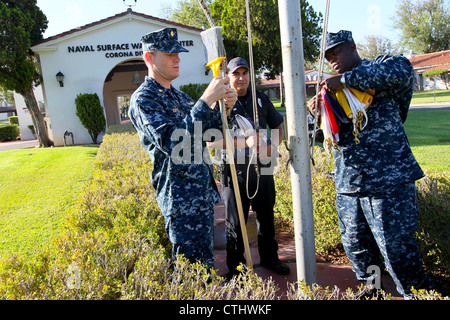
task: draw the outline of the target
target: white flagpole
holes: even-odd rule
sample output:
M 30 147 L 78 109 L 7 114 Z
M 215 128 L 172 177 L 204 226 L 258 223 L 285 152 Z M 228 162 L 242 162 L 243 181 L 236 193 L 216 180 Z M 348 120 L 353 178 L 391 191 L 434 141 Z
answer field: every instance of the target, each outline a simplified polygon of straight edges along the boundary
M 286 106 L 289 138 L 288 139 L 292 163 L 291 168 L 291 179 L 294 217 L 297 275 L 297 280 L 304 281 L 309 285 L 316 283 L 316 268 L 313 211 L 312 198 L 311 171 L 308 130 L 306 96 L 303 45 L 300 0 L 278 0 L 279 9 L 281 41 L 283 60 L 283 71 L 286 94 Z

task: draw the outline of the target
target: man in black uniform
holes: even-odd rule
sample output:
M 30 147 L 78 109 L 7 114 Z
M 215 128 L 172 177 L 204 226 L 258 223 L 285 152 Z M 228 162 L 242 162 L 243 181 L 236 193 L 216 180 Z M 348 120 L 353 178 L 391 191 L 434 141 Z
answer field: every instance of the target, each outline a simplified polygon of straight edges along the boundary
M 289 274 L 289 267 L 279 260 L 277 252 L 279 246 L 275 240 L 274 216 L 273 209 L 276 197 L 275 186 L 273 176 L 270 170 L 263 170 L 260 164 L 259 179 L 254 164 L 249 164 L 251 158 L 247 157 L 244 164 L 241 160 L 235 160 L 244 215 L 247 222 L 250 205 L 255 212 L 257 220 L 258 246 L 261 266 L 274 270 L 278 274 Z M 223 168 L 224 174 L 221 179 L 222 189 L 222 199 L 226 208 L 226 237 L 227 265 L 231 276 L 237 273 L 236 267 L 241 263 L 245 264 L 244 249 L 238 213 L 229 167 L 226 163 Z M 238 57 L 230 61 L 228 65 L 228 74 L 231 86 L 238 94 L 238 98 L 231 115 L 239 114 L 254 123 L 252 94 L 248 87 L 250 82 L 248 63 L 243 59 Z M 275 108 L 268 97 L 258 91 L 256 95 L 260 129 L 266 130 L 267 126 L 271 129 L 271 145 L 267 146 L 260 145 L 258 149 L 261 159 L 270 157 L 284 137 L 283 125 L 283 117 Z M 247 139 L 245 144 L 246 148 L 256 147 L 257 143 L 254 136 Z M 223 143 L 219 142 L 218 144 L 223 148 Z M 265 160 L 260 162 L 267 163 Z

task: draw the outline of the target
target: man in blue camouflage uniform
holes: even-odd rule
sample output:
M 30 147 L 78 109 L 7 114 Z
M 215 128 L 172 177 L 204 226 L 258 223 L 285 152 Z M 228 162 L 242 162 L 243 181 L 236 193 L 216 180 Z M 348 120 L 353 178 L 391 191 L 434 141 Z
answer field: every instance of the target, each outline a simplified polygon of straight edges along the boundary
M 176 259 L 176 255 L 182 254 L 192 262 L 200 261 L 209 268 L 214 268 L 213 243 L 214 215 L 214 205 L 221 201 L 213 176 L 212 166 L 204 162 L 206 144 L 203 134 L 208 129 L 221 127 L 220 114 L 214 110 L 215 102 L 224 97 L 228 108 L 232 107 L 237 99 L 237 94 L 226 86 L 230 79 L 220 77 L 214 78 L 200 99 L 195 103 L 188 95 L 172 87 L 172 81 L 179 76 L 179 52 L 189 52 L 179 44 L 176 28 L 166 28 L 142 36 L 143 54 L 149 73 L 144 82 L 131 97 L 129 116 L 139 135 L 140 141 L 149 154 L 153 164 L 152 184 L 156 191 L 158 204 L 165 219 L 167 234 L 173 246 L 171 258 Z
M 395 283 L 400 294 L 409 297 L 411 293 L 411 287 L 418 289 L 431 289 L 431 279 L 424 273 L 422 260 L 414 236 L 418 220 L 418 210 L 416 199 L 415 180 L 421 179 L 424 175 L 411 151 L 403 124 L 406 119 L 414 88 L 414 70 L 409 60 L 400 55 L 396 56 L 382 55 L 372 61 L 362 60 L 359 56 L 350 30 L 327 34 L 326 56 L 330 66 L 339 75 L 328 78 L 321 83 L 322 87 L 331 92 L 337 92 L 346 87 L 365 92 L 371 89 L 375 90 L 373 101 L 367 112 L 368 124 L 358 138 L 361 144 L 356 144 L 351 124 L 341 124 L 339 146 L 340 152 L 334 150 L 335 164 L 335 183 L 337 196 L 336 203 L 343 245 L 359 280 L 370 283 L 373 279 L 367 270 L 372 264 L 381 267 L 380 252 L 384 259 L 384 263 Z M 309 103 L 311 114 L 315 112 L 315 97 Z

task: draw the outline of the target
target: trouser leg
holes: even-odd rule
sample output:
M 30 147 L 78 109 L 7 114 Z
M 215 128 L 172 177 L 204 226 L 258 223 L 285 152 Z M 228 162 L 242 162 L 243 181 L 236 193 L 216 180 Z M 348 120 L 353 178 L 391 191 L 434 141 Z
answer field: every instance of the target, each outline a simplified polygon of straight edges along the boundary
M 270 265 L 278 260 L 277 249 L 278 251 L 278 245 L 275 238 L 274 214 L 273 209 L 276 197 L 273 176 L 267 175 L 262 175 L 260 178 L 258 191 L 255 197 L 251 202 L 252 208 L 255 211 L 257 220 L 258 248 L 261 263 L 263 264 Z M 252 195 L 256 189 L 257 178 L 254 178 L 250 181 L 254 182 L 250 186 L 250 195 Z
M 408 183 L 384 190 L 362 200 L 362 206 L 369 224 L 376 239 L 382 255 L 384 259 L 386 267 L 397 287 L 399 293 L 407 297 L 411 292 L 411 287 L 418 289 L 432 289 L 431 279 L 425 274 L 421 257 L 420 251 L 414 236 L 417 226 L 419 216 L 419 212 L 416 200 L 416 192 L 414 183 Z
M 250 166 L 248 178 L 246 172 L 248 166 L 237 166 L 240 178 L 239 186 L 245 221 L 247 222 L 250 204 L 256 213 L 257 221 L 258 246 L 261 262 L 268 264 L 278 261 L 278 254 L 277 256 L 278 245 L 275 240 L 275 232 L 273 207 L 275 203 L 275 186 L 273 176 L 267 175 L 261 175 L 260 180 L 257 180 L 256 173 L 253 166 Z M 231 187 L 233 182 L 229 179 L 228 184 L 222 185 L 222 199 L 226 208 L 227 265 L 230 272 L 233 272 L 237 266 L 241 263 L 245 264 L 243 240 L 234 191 Z M 248 198 L 253 196 L 257 190 L 256 196 L 251 200 Z M 249 181 L 247 190 L 247 181 Z
M 367 271 L 370 266 L 375 265 L 381 268 L 382 264 L 380 258 L 380 253 L 374 237 L 366 220 L 358 197 L 354 195 L 337 194 L 337 210 L 342 242 L 344 249 L 352 265 L 353 270 L 356 274 L 357 279 L 361 281 L 366 281 L 370 276 Z
M 192 210 L 192 212 L 180 214 L 176 213 L 170 216 L 166 217 L 166 231 L 172 244 L 172 258 L 175 262 L 177 255 L 183 255 L 192 263 L 199 261 L 206 265 L 208 269 L 214 268 L 214 208 L 207 210 L 202 208 L 197 210 Z
M 245 264 L 246 260 L 244 257 L 245 248 L 242 238 L 242 234 L 238 211 L 234 191 L 232 188 L 222 185 L 222 200 L 225 206 L 226 214 L 225 228 L 226 238 L 226 251 L 227 255 L 226 258 L 227 266 L 230 272 L 235 272 L 240 263 Z M 244 198 L 242 200 L 243 210 L 245 222 L 247 223 L 249 207 L 249 201 Z
M 418 211 L 414 183 L 391 187 L 371 194 L 357 195 L 337 195 L 337 206 L 343 244 L 348 256 L 357 275 L 358 279 L 363 280 L 367 279 L 367 268 L 372 264 L 377 264 L 380 251 L 383 257 L 386 267 L 394 281 L 399 292 L 406 297 L 410 292 L 411 287 L 428 289 L 432 287 L 431 280 L 424 272 L 420 252 L 414 237 L 418 219 Z M 376 243 L 379 250 L 375 250 L 374 243 Z

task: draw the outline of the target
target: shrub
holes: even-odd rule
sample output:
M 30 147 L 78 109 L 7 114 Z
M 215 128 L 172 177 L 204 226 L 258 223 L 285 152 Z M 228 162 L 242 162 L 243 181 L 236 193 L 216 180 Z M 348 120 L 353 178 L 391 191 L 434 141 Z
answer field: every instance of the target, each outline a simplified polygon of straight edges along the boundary
M 76 108 L 76 114 L 80 120 L 82 124 L 88 131 L 91 137 L 94 144 L 97 144 L 97 139 L 100 133 L 104 132 L 106 126 L 106 122 L 102 107 L 101 107 L 99 98 L 97 94 L 79 94 L 75 100 Z
M 9 141 L 13 141 L 17 140 L 20 135 L 20 127 L 17 125 L 8 125 L 0 127 L 0 142 Z
M 34 125 L 28 125 L 27 127 L 31 132 L 36 139 L 36 133 L 35 132 Z
M 10 299 L 118 299 L 121 295 L 122 288 L 140 256 L 148 254 L 157 256 L 156 251 L 167 257 L 170 253 L 170 246 L 165 234 L 164 223 L 156 203 L 153 189 L 149 180 L 152 167 L 148 156 L 140 145 L 137 134 L 124 133 L 107 135 L 99 150 L 94 165 L 94 171 L 92 183 L 78 199 L 76 204 L 67 214 L 64 232 L 53 240 L 49 246 L 40 248 L 33 259 L 28 260 L 15 256 L 4 257 L 0 264 L 0 297 Z M 81 279 L 79 289 L 70 289 L 68 284 L 74 276 L 72 271 L 76 269 Z
M 169 256 L 171 247 L 165 232 L 164 222 L 156 203 L 154 190 L 150 183 L 151 163 L 148 155 L 141 146 L 137 134 L 120 128 L 120 134 L 111 131 L 106 135 L 95 160 L 93 181 L 68 214 L 66 221 L 65 231 L 48 246 L 39 249 L 33 259 L 27 260 L 17 256 L 6 256 L 0 259 L 0 298 L 7 299 L 221 299 L 272 299 L 277 289 L 271 280 L 265 281 L 253 274 L 247 273 L 223 286 L 223 279 L 214 273 L 208 274 L 205 267 L 199 264 L 191 264 L 181 257 L 175 265 Z
M 184 92 L 195 101 L 199 100 L 203 93 L 205 91 L 209 84 L 187 84 L 189 85 L 184 85 L 180 86 L 180 91 L 182 91 Z
M 18 116 L 12 116 L 8 118 L 10 124 L 13 125 L 19 125 L 19 123 Z
M 335 194 L 334 181 L 327 177 L 327 173 L 333 172 L 333 161 L 321 148 L 316 148 L 315 155 L 315 159 L 316 165 L 311 167 L 311 174 L 313 198 L 314 223 L 315 227 L 315 242 L 317 254 L 327 255 L 331 252 L 335 252 L 341 243 L 339 228 L 336 213 Z M 290 176 L 290 170 L 284 166 L 280 166 L 274 177 L 277 193 L 277 198 L 274 210 L 278 222 L 285 226 L 293 233 L 293 219 L 291 181 Z M 281 159 L 279 163 L 286 164 L 289 156 L 283 144 L 280 148 Z
M 116 134 L 111 127 L 106 135 L 95 160 L 93 179 L 89 186 L 80 196 L 75 206 L 68 212 L 63 233 L 54 239 L 50 245 L 37 249 L 32 259 L 27 260 L 15 255 L 0 257 L 0 299 L 188 299 L 269 300 L 276 299 L 277 288 L 272 279 L 264 280 L 249 271 L 226 283 L 213 271 L 209 274 L 203 265 L 189 263 L 181 256 L 175 264 L 170 259 L 170 244 L 165 233 L 164 222 L 155 200 L 155 192 L 150 184 L 151 163 L 148 155 L 141 146 L 137 135 L 129 125 L 128 129 L 120 128 Z M 323 292 L 317 285 L 310 288 L 304 285 L 291 286 L 287 299 L 358 299 L 358 295 L 348 290 L 340 296 L 327 288 Z M 417 299 L 441 299 L 441 295 L 420 291 Z M 318 236 L 324 248 L 333 245 L 334 240 L 325 241 L 325 236 Z M 328 231 L 315 232 L 336 235 L 334 220 Z M 325 225 L 330 224 L 331 219 L 322 225 L 318 223 L 320 230 L 326 230 Z M 326 169 L 329 159 L 323 159 Z M 322 211 L 334 211 L 325 206 Z M 289 207 L 286 200 L 284 215 Z M 329 180 L 320 180 L 327 185 Z M 330 189 L 325 194 L 333 194 Z
M 436 288 L 444 295 L 450 295 L 450 173 L 446 172 L 441 173 L 433 172 L 425 172 L 427 176 L 423 179 L 418 181 L 416 185 L 417 189 L 417 197 L 420 214 L 418 228 L 416 235 L 425 265 L 428 271 L 432 273 Z

